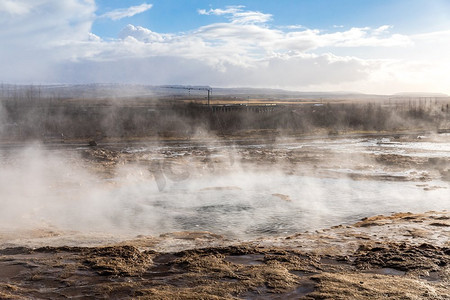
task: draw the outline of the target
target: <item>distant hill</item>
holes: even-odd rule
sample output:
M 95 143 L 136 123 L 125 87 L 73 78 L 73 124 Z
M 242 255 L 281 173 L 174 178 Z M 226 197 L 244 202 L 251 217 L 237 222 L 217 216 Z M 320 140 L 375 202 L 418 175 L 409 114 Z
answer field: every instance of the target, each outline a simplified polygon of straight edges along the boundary
M 402 93 L 398 93 L 394 94 L 394 96 L 407 97 L 448 97 L 448 95 L 443 93 L 437 93 L 419 92 L 400 92 Z
M 0 98 L 60 98 L 83 99 L 128 98 L 136 97 L 143 98 L 168 98 L 172 97 L 183 98 L 193 98 L 206 97 L 206 89 L 211 88 L 208 86 L 174 85 L 163 85 L 159 86 L 136 84 L 104 84 L 95 83 L 91 84 L 68 84 L 46 85 L 22 85 L 0 84 Z M 280 89 L 262 88 L 220 88 L 212 87 L 212 97 L 238 98 L 242 99 L 249 98 L 286 100 L 293 99 L 367 99 L 374 100 L 389 97 L 448 97 L 447 95 L 438 93 L 399 93 L 392 96 L 367 94 L 352 92 L 310 92 L 292 91 Z

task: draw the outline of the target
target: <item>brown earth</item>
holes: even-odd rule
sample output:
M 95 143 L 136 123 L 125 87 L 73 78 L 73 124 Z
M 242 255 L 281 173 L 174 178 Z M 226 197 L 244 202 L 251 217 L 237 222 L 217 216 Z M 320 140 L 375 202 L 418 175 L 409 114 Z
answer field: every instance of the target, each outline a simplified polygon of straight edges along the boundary
M 431 212 L 423 214 L 400 214 L 367 218 L 351 226 L 339 226 L 321 231 L 271 239 L 263 239 L 244 243 L 230 242 L 220 236 L 202 232 L 183 232 L 168 234 L 155 238 L 141 236 L 123 243 L 101 247 L 45 247 L 37 248 L 17 247 L 0 249 L 0 299 L 59 299 L 76 297 L 110 299 L 303 299 L 448 299 L 450 282 L 450 212 Z M 159 251 L 171 243 L 173 251 Z M 208 243 L 220 246 L 207 247 Z

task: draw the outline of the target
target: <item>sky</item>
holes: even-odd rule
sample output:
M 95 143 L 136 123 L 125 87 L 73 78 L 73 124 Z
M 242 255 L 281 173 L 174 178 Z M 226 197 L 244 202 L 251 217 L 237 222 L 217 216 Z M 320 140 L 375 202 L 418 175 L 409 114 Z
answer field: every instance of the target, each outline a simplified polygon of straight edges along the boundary
M 231 0 L 120 0 L 0 0 L 0 82 L 17 84 L 103 83 L 208 85 L 214 87 L 235 87 L 278 88 L 301 91 L 347 91 L 380 94 L 393 94 L 401 92 L 430 92 L 450 94 L 448 71 L 450 67 L 450 0 L 444 0 Z

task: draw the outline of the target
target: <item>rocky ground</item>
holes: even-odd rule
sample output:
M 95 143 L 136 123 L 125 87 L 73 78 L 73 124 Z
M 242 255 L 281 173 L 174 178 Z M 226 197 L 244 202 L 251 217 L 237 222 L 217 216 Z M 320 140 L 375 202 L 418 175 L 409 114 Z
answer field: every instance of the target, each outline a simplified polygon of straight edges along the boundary
M 42 299 L 87 298 L 120 299 L 125 298 L 148 299 L 351 299 L 448 299 L 450 283 L 450 212 L 430 212 L 423 214 L 413 214 L 409 213 L 367 218 L 353 225 L 336 227 L 311 233 L 302 233 L 291 236 L 238 243 L 207 232 L 181 232 L 152 237 L 140 236 L 135 239 L 100 247 L 12 247 L 0 249 L 0 298 L 5 299 Z

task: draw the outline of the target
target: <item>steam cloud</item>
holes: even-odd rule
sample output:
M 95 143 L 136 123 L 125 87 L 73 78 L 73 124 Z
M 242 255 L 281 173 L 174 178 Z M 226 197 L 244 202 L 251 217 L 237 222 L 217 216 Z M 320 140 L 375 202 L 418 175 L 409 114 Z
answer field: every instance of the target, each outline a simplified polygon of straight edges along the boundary
M 249 238 L 265 234 L 276 234 L 316 229 L 351 221 L 369 215 L 408 210 L 416 211 L 448 208 L 448 189 L 425 191 L 412 183 L 377 181 L 356 181 L 346 178 L 323 178 L 305 175 L 290 175 L 282 170 L 282 166 L 263 169 L 229 160 L 229 151 L 233 152 L 233 148 L 226 148 L 214 154 L 226 162 L 215 166 L 206 159 L 203 164 L 196 164 L 187 160 L 184 165 L 173 166 L 153 157 L 146 162 L 124 164 L 117 167 L 113 177 L 107 178 L 97 173 L 82 161 L 77 152 L 71 152 L 45 149 L 42 145 L 34 144 L 18 152 L 6 151 L 1 152 L 0 189 L 0 225 L 4 228 L 29 228 L 50 227 L 66 230 L 115 232 L 133 235 L 140 234 L 156 234 L 184 230 L 206 230 L 241 238 Z M 239 161 L 234 152 L 232 157 Z

